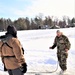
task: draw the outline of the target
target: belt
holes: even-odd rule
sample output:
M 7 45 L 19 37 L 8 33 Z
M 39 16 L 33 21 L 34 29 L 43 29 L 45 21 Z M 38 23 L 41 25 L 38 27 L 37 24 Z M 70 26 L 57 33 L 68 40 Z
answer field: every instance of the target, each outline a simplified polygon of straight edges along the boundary
M 3 56 L 3 58 L 11 58 L 16 56 Z

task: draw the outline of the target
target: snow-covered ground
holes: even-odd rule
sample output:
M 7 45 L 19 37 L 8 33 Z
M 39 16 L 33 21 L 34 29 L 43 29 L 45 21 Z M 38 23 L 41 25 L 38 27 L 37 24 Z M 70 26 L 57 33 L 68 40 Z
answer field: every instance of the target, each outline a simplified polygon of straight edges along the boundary
M 57 67 L 57 57 L 56 53 L 57 53 L 56 47 L 54 50 L 50 50 L 49 47 L 52 46 L 52 45 L 54 41 L 54 39 L 56 35 L 56 30 L 58 29 L 48 29 L 44 30 L 34 30 L 22 31 L 18 31 L 18 37 L 22 44 L 25 50 L 25 55 L 26 61 L 28 65 L 28 72 L 49 72 L 54 71 Z M 60 29 L 63 33 L 64 34 L 70 39 L 71 44 L 71 48 L 68 53 L 69 53 L 68 60 L 67 59 L 68 68 L 67 72 L 70 73 L 67 75 L 75 75 L 75 45 L 74 47 L 75 43 L 75 31 L 74 33 L 75 28 L 67 28 L 63 29 Z M 39 75 L 58 75 L 61 69 L 60 68 L 59 66 L 57 72 L 53 73 L 42 73 Z M 0 75 L 8 75 L 8 73 L 6 72 L 0 71 Z M 1 60 L 0 63 L 0 70 L 3 70 L 3 66 Z M 36 75 L 34 74 L 26 73 L 28 74 L 24 74 L 27 75 Z M 0 35 L 3 35 L 4 33 L 5 32 L 0 32 Z

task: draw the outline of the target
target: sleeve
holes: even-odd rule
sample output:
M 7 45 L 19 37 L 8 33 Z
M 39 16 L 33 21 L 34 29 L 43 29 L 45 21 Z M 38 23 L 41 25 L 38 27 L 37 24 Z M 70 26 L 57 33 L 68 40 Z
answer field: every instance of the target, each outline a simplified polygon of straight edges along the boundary
M 17 38 L 13 43 L 13 51 L 15 56 L 19 63 L 23 64 L 24 62 L 25 64 L 25 61 L 22 49 L 20 42 Z
M 69 50 L 71 46 L 69 39 L 65 36 L 66 47 L 65 48 Z
M 57 45 L 56 42 L 56 38 L 57 38 L 56 36 L 52 47 L 53 50 Z
M 1 56 L 1 48 L 2 44 L 0 40 L 0 58 Z
M 53 50 L 56 46 L 56 44 L 53 44 L 52 48 Z
M 1 56 L 1 51 L 0 53 L 0 58 Z

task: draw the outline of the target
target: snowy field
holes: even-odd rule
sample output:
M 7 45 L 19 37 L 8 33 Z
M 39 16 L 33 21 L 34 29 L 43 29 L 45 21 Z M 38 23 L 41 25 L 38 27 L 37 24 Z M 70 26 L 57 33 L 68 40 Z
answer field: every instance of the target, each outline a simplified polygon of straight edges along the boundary
M 47 29 L 45 30 L 34 30 L 22 31 L 18 31 L 18 37 L 21 42 L 21 43 L 23 46 L 25 50 L 25 56 L 27 64 L 28 64 L 28 73 L 27 73 L 24 75 L 59 75 L 60 70 L 61 70 L 59 66 L 58 65 L 58 70 L 56 72 L 52 73 L 47 73 L 35 74 L 29 73 L 30 72 L 38 72 L 36 73 L 41 72 L 51 72 L 56 70 L 57 66 L 57 57 L 56 52 L 57 54 L 57 49 L 55 48 L 54 50 L 50 50 L 49 47 L 53 45 L 54 39 L 56 35 L 56 29 Z M 71 28 L 67 29 L 67 28 L 65 29 L 60 29 L 63 33 L 64 34 L 70 39 L 71 44 L 71 48 L 68 53 L 69 53 L 68 59 L 67 61 L 68 71 L 67 69 L 68 75 L 75 75 L 75 45 L 74 47 L 75 43 L 75 28 Z M 6 72 L 0 71 L 0 75 L 8 75 L 8 73 Z M 3 65 L 1 61 L 0 62 L 0 70 L 3 70 Z M 5 32 L 0 32 L 0 35 L 3 35 L 4 33 Z

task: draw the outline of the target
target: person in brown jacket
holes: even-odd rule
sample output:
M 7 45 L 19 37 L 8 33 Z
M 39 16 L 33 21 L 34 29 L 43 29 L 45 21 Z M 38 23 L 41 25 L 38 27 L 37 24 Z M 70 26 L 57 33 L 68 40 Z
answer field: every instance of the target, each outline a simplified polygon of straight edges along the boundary
M 25 72 L 26 74 L 27 69 L 27 65 L 24 58 L 24 54 L 23 53 L 21 44 L 17 37 L 17 31 L 15 27 L 13 26 L 8 26 L 7 28 L 7 32 L 3 39 L 1 39 L 0 44 L 0 50 L 2 61 L 4 64 L 9 74 L 10 75 L 24 75 Z

